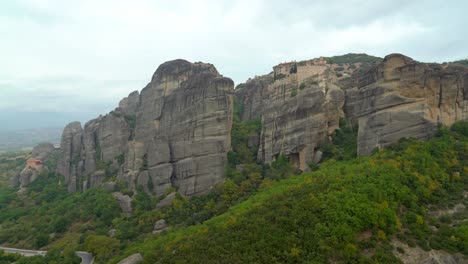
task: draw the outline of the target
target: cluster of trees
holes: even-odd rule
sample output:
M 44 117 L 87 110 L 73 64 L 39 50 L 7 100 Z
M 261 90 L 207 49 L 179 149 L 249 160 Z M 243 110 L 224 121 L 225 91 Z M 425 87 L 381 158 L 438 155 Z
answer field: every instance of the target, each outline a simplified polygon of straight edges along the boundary
M 54 243 L 64 238 L 69 234 L 74 234 L 76 238 L 84 240 L 87 235 L 98 234 L 107 234 L 108 228 L 111 224 L 113 219 L 120 216 L 120 210 L 117 203 L 110 194 L 99 189 L 93 189 L 83 193 L 68 194 L 63 179 L 54 173 L 42 174 L 28 188 L 27 193 L 19 195 L 12 189 L 0 188 L 0 222 L 2 226 L 0 233 L 0 243 L 25 248 L 41 248 L 48 245 L 52 249 Z M 73 247 L 78 246 L 71 244 L 67 246 Z M 70 248 L 71 252 L 77 248 Z
M 437 137 L 427 142 L 406 139 L 370 157 L 362 157 L 339 161 L 333 157 L 324 162 L 317 171 L 272 183 L 241 203 L 236 203 L 226 212 L 195 226 L 177 229 L 162 235 L 148 238 L 143 243 L 135 243 L 122 252 L 126 255 L 138 251 L 144 254 L 146 263 L 181 263 L 196 259 L 202 263 L 324 263 L 328 262 L 349 263 L 399 263 L 393 254 L 392 240 L 397 239 L 411 246 L 418 246 L 424 249 L 442 249 L 452 252 L 460 252 L 468 256 L 468 224 L 466 220 L 467 210 L 451 215 L 438 216 L 432 212 L 449 208 L 463 200 L 463 193 L 468 191 L 468 122 L 455 124 L 451 129 L 441 128 Z M 270 180 L 263 177 L 262 182 Z
M 357 157 L 356 150 L 357 127 L 352 127 L 342 120 L 331 141 L 320 146 L 324 161 L 321 165 L 309 164 L 313 172 L 300 175 L 291 165 L 287 157 L 280 155 L 272 165 L 266 165 L 256 161 L 257 147 L 254 139 L 260 137 L 261 120 L 241 121 L 242 105 L 235 102 L 232 134 L 232 151 L 228 154 L 227 179 L 207 195 L 189 199 L 177 194 L 171 206 L 157 210 L 156 205 L 164 197 L 153 197 L 140 190 L 133 195 L 133 216 L 124 216 L 110 193 L 96 187 L 82 193 L 68 194 L 62 177 L 53 173 L 43 174 L 28 187 L 28 191 L 20 196 L 12 189 L 0 188 L 0 243 L 25 248 L 44 248 L 50 251 L 47 257 L 35 257 L 26 262 L 20 257 L 0 254 L 0 264 L 4 259 L 17 258 L 15 263 L 79 263 L 73 251 L 82 250 L 92 253 L 98 262 L 117 262 L 122 256 L 141 251 L 147 263 L 160 263 L 189 262 L 194 259 L 202 263 L 256 263 L 279 262 L 284 263 L 323 262 L 373 262 L 394 263 L 399 262 L 392 253 L 391 239 L 397 239 L 411 246 L 418 246 L 424 249 L 442 249 L 452 252 L 461 252 L 468 256 L 468 233 L 467 210 L 453 214 L 431 214 L 449 208 L 463 200 L 463 192 L 468 191 L 468 122 L 457 123 L 450 129 L 441 126 L 437 137 L 427 142 L 405 139 L 370 157 Z M 154 223 L 164 218 L 171 228 L 158 235 L 152 235 Z M 110 229 L 115 229 L 115 236 L 108 235 Z M 166 194 L 176 191 L 170 188 Z
M 340 119 L 339 129 L 335 130 L 332 136 L 332 140 L 328 142 L 321 143 L 319 147 L 323 154 L 322 156 L 322 160 L 327 160 L 333 158 L 337 160 L 347 160 L 352 159 L 357 157 L 357 140 L 358 126 L 347 122 L 345 119 Z

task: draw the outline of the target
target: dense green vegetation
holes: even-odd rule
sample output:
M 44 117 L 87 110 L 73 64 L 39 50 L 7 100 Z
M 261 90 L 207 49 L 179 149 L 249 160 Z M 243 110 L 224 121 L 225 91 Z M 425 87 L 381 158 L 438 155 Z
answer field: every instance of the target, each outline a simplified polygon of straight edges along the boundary
M 340 64 L 345 63 L 374 63 L 382 61 L 382 58 L 377 57 L 369 55 L 362 53 L 351 53 L 343 55 L 340 56 L 326 57 L 327 62 L 330 63 Z
M 40 248 L 45 247 L 51 249 L 57 248 L 72 252 L 78 248 L 77 240 L 83 240 L 88 236 L 96 234 L 106 234 L 114 218 L 119 217 L 120 212 L 117 204 L 110 194 L 98 189 L 93 189 L 83 193 L 69 195 L 63 183 L 63 179 L 53 173 L 40 175 L 38 179 L 31 184 L 25 194 L 19 195 L 12 189 L 0 188 L 0 222 L 2 226 L 0 233 L 0 243 L 9 246 L 13 246 L 21 248 Z M 77 239 L 73 243 L 69 243 L 70 238 Z
M 405 139 L 387 149 L 377 153 L 372 156 L 340 161 L 332 158 L 325 162 L 318 171 L 273 183 L 245 201 L 233 206 L 225 213 L 206 221 L 202 224 L 186 228 L 176 228 L 172 231 L 158 236 L 151 236 L 127 248 L 123 254 L 127 255 L 133 252 L 144 253 L 146 263 L 186 263 L 196 260 L 201 263 L 322 263 L 327 262 L 350 263 L 399 263 L 392 253 L 391 240 L 397 239 L 411 246 L 418 246 L 424 249 L 442 249 L 452 252 L 461 252 L 468 257 L 468 223 L 460 219 L 466 219 L 466 211 L 451 215 L 447 214 L 440 216 L 432 213 L 452 207 L 463 199 L 463 192 L 468 190 L 468 123 L 454 125 L 452 130 L 441 128 L 438 137 L 427 142 Z
M 14 189 L 0 188 L 0 244 L 23 248 L 42 248 L 50 251 L 46 257 L 23 258 L 18 256 L 0 253 L 0 263 L 10 263 L 12 259 L 18 263 L 80 263 L 73 251 L 83 250 L 94 254 L 97 263 L 117 262 L 125 256 L 138 252 L 144 255 L 146 263 L 284 263 L 399 263 L 391 251 L 404 249 L 392 247 L 392 241 L 396 239 L 412 247 L 416 246 L 426 250 L 439 249 L 468 255 L 468 210 L 452 213 L 448 209 L 463 201 L 463 194 L 468 191 L 468 122 L 457 123 L 449 129 L 441 126 L 437 137 L 427 142 L 405 139 L 370 157 L 356 157 L 356 128 L 342 120 L 331 141 L 320 145 L 324 161 L 321 165 L 309 164 L 313 171 L 299 176 L 286 157 L 279 155 L 271 166 L 259 163 L 256 158 L 261 126 L 261 120 L 241 121 L 242 105 L 235 102 L 231 139 L 233 148 L 228 154 L 227 179 L 207 195 L 189 199 L 177 194 L 171 206 L 160 209 L 155 208 L 159 201 L 175 190 L 169 189 L 163 197 L 151 197 L 141 189 L 134 193 L 127 190 L 127 186 L 119 184 L 118 190 L 133 196 L 133 215 L 129 217 L 123 215 L 111 194 L 99 188 L 91 189 L 82 193 L 68 194 L 62 177 L 53 173 L 43 174 L 29 186 L 26 193 L 18 194 Z M 157 235 L 152 234 L 154 223 L 164 218 L 171 228 Z M 115 229 L 115 236 L 109 236 L 110 229 Z M 124 157 L 117 157 L 120 163 Z
M 349 123 L 344 119 L 340 119 L 339 129 L 335 130 L 332 136 L 332 140 L 329 142 L 325 142 L 320 145 L 320 149 L 323 153 L 322 160 L 327 160 L 333 158 L 337 160 L 348 160 L 357 157 L 357 140 L 358 126 Z

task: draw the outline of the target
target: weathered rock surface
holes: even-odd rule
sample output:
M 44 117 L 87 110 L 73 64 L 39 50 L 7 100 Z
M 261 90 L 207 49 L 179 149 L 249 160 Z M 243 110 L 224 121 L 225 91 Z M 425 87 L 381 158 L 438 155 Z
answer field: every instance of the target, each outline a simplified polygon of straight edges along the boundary
M 322 58 L 298 62 L 285 63 L 275 66 L 272 73 L 251 79 L 234 92 L 243 107 L 240 120 L 261 119 L 262 127 L 261 134 L 252 136 L 249 140 L 249 147 L 258 146 L 258 159 L 266 163 L 271 163 L 281 154 L 288 156 L 295 167 L 307 171 L 309 162 L 320 162 L 322 154 L 318 146 L 329 139 L 343 117 L 359 125 L 358 140 L 358 154 L 370 154 L 374 148 L 382 148 L 404 137 L 427 139 L 433 136 L 439 124 L 450 125 L 456 120 L 468 120 L 468 69 L 462 66 L 419 63 L 403 55 L 393 54 L 373 65 L 357 63 L 350 65 L 333 64 Z M 58 172 L 64 175 L 70 193 L 79 188 L 97 187 L 111 179 L 126 183 L 130 191 L 142 190 L 151 194 L 162 195 L 167 188 L 174 187 L 183 195 L 191 196 L 205 193 L 224 179 L 224 170 L 227 160 L 226 155 L 230 148 L 230 141 L 233 101 L 233 81 L 221 76 L 211 64 L 193 63 L 181 60 L 163 63 L 154 74 L 151 81 L 140 93 L 136 91 L 120 101 L 119 106 L 110 113 L 90 121 L 83 128 L 76 122 L 69 124 L 64 131 L 61 144 L 61 159 L 58 166 Z
M 133 211 L 131 201 L 133 200 L 127 195 L 125 195 L 119 192 L 115 192 L 111 194 L 117 201 L 122 211 L 127 217 L 131 216 Z
M 426 251 L 419 247 L 409 247 L 408 245 L 397 240 L 392 240 L 391 243 L 395 249 L 393 252 L 403 263 L 408 264 L 466 264 L 467 262 L 461 254 L 451 254 L 445 251 L 439 250 L 434 250 Z M 396 248 L 404 249 L 400 253 Z
M 56 149 L 52 144 L 48 143 L 41 143 L 34 147 L 31 154 L 32 158 L 28 160 L 26 165 L 24 169 L 20 172 L 19 177 L 12 182 L 14 186 L 20 185 L 20 188 L 24 188 L 37 179 L 38 175 L 42 173 L 48 172 L 49 168 L 43 164 L 46 162 Z M 40 161 L 40 163 L 36 163 L 32 160 Z
M 219 74 L 213 65 L 202 63 L 191 63 L 182 59 L 163 63 L 155 73 L 151 81 L 139 94 L 137 90 L 119 102 L 119 107 L 110 113 L 90 121 L 82 129 L 80 124 L 76 122 L 69 124 L 64 131 L 61 144 L 62 156 L 57 171 L 64 175 L 70 192 L 76 191 L 77 186 L 85 186 L 81 183 L 87 180 L 86 187 L 96 187 L 107 181 L 113 176 L 117 176 L 117 180 L 125 182 L 131 190 L 136 191 L 139 185 L 146 192 L 160 196 L 168 187 L 175 187 L 181 194 L 189 196 L 205 193 L 218 183 L 224 180 L 224 170 L 227 160 L 227 153 L 230 148 L 230 133 L 232 122 L 233 92 L 233 81 Z
M 31 154 L 33 158 L 38 159 L 44 161 L 44 162 L 48 160 L 48 159 L 55 149 L 54 145 L 50 143 L 41 143 L 39 144 L 33 148 Z
M 60 158 L 57 165 L 57 172 L 61 174 L 65 177 L 65 183 L 67 186 L 69 192 L 75 192 L 77 187 L 77 172 L 78 166 L 82 165 L 81 157 L 81 153 L 83 145 L 83 130 L 80 122 L 72 122 L 66 126 L 62 135 L 60 149 L 61 153 Z
M 173 192 L 169 194 L 156 205 L 157 210 L 158 209 L 170 206 L 173 202 L 176 197 L 176 192 Z
M 137 264 L 144 260 L 143 259 L 142 255 L 140 253 L 136 253 L 132 255 L 117 263 L 120 264 Z
M 152 233 L 153 234 L 159 234 L 166 230 L 168 227 L 167 222 L 163 219 L 159 220 L 155 223 L 154 229 Z
M 308 61 L 285 63 L 274 67 L 274 71 L 268 75 L 255 78 L 246 82 L 244 89 L 236 90 L 236 96 L 243 105 L 242 120 L 262 117 L 262 129 L 259 143 L 258 158 L 267 163 L 271 163 L 281 154 L 288 156 L 295 167 L 304 170 L 308 168 L 307 162 L 319 159 L 317 147 L 319 143 L 328 140 L 329 135 L 338 127 L 340 118 L 344 117 L 343 109 L 344 101 L 344 92 L 336 85 L 337 79 L 331 67 L 324 59 L 320 58 Z M 257 139 L 252 139 L 253 145 Z
M 40 168 L 34 168 L 27 166 L 21 171 L 21 172 L 19 176 L 18 183 L 20 184 L 20 188 L 23 188 L 27 186 L 31 183 L 36 180 L 39 175 L 40 174 L 48 171 L 48 168 L 44 166 L 40 166 Z
M 351 88 L 346 90 L 346 100 L 345 111 L 348 118 L 359 123 L 358 144 L 358 154 L 370 154 L 374 148 L 382 148 L 404 137 L 411 137 L 424 140 L 433 136 L 439 124 L 450 125 L 459 120 L 466 120 L 468 116 L 468 69 L 460 66 L 419 63 L 408 57 L 398 54 L 392 54 L 385 57 L 381 63 L 366 71 L 358 72 L 352 76 L 354 81 Z
M 369 154 L 376 148 L 382 148 L 404 137 L 412 137 L 425 140 L 433 136 L 439 124 L 449 125 L 459 120 L 468 120 L 468 71 L 466 67 L 450 64 L 434 64 L 420 63 L 400 54 L 392 54 L 387 56 L 380 62 L 373 65 L 367 64 L 361 67 L 360 63 L 354 64 L 352 72 L 349 65 L 330 64 L 322 58 L 307 61 L 286 63 L 275 66 L 272 73 L 249 80 L 234 92 L 237 99 L 242 105 L 241 121 L 262 117 L 262 131 L 259 142 L 258 158 L 267 163 L 273 162 L 279 154 L 287 155 L 295 166 L 303 170 L 307 168 L 308 161 L 320 162 L 321 154 L 317 148 L 320 143 L 326 141 L 338 126 L 340 117 L 345 117 L 353 123 L 359 124 L 358 141 L 358 154 Z M 340 69 L 346 67 L 346 73 Z

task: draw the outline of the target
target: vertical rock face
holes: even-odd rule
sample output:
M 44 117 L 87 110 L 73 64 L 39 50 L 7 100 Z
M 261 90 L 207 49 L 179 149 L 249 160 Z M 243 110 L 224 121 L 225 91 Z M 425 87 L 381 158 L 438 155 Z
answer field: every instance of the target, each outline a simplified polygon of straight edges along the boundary
M 60 147 L 61 151 L 60 159 L 57 166 L 57 172 L 61 174 L 65 177 L 65 184 L 67 184 L 69 192 L 75 192 L 77 185 L 77 172 L 78 166 L 82 165 L 81 156 L 81 152 L 83 145 L 83 130 L 80 122 L 72 122 L 66 126 L 62 135 L 61 143 Z
M 357 62 L 345 63 L 332 63 L 321 58 L 307 61 L 287 63 L 276 66 L 271 74 L 251 79 L 235 91 L 237 100 L 242 106 L 241 121 L 262 117 L 262 130 L 258 158 L 269 164 L 280 154 L 288 156 L 295 166 L 303 170 L 307 168 L 307 161 L 319 162 L 321 152 L 317 150 L 318 144 L 329 139 L 332 132 L 337 128 L 341 117 L 345 117 L 351 122 L 359 125 L 358 140 L 358 154 L 370 154 L 374 148 L 382 148 L 404 137 L 412 137 L 425 140 L 433 136 L 439 124 L 449 125 L 459 120 L 468 120 L 468 69 L 462 66 L 419 63 L 408 57 L 398 54 L 391 54 L 373 64 Z
M 70 191 L 75 191 L 77 184 L 86 181 L 87 187 L 94 187 L 114 176 L 128 184 L 129 189 L 134 190 L 140 186 L 149 193 L 160 195 L 169 187 L 174 187 L 184 195 L 195 195 L 204 193 L 224 179 L 224 170 L 227 160 L 226 156 L 230 146 L 230 133 L 232 122 L 233 92 L 233 81 L 219 74 L 213 65 L 202 63 L 192 63 L 182 60 L 175 60 L 163 64 L 158 68 L 151 81 L 140 93 L 134 92 L 120 102 L 119 107 L 110 113 L 90 121 L 82 129 L 79 123 L 72 123 L 65 128 L 62 138 L 62 156 L 57 171 L 65 176 Z
M 274 76 L 271 74 L 263 76 L 258 77 L 249 80 L 245 83 L 243 88 L 236 88 L 235 93 L 236 97 L 239 102 L 243 107 L 240 118 L 243 121 L 249 120 L 257 118 L 261 118 L 263 112 L 264 106 L 263 93 L 268 91 L 268 86 L 272 84 L 274 80 Z
M 342 109 L 344 102 L 344 92 L 335 84 L 337 79 L 329 64 L 323 58 L 306 61 L 286 63 L 274 67 L 274 72 L 266 76 L 258 77 L 247 82 L 244 89 L 236 90 L 237 99 L 244 105 L 242 116 L 243 120 L 262 117 L 262 128 L 258 153 L 258 158 L 264 162 L 271 163 L 281 154 L 288 156 L 295 167 L 303 170 L 307 169 L 307 162 L 315 160 L 320 153 L 317 148 L 319 143 L 327 140 L 329 135 L 338 127 L 340 118 L 345 117 Z
M 374 148 L 382 148 L 404 137 L 412 137 L 425 140 L 433 136 L 439 124 L 450 125 L 459 120 L 467 120 L 467 84 L 468 69 L 459 66 L 419 63 L 408 57 L 398 54 L 393 54 L 388 56 L 379 64 L 367 71 L 353 74 L 353 88 L 347 89 L 345 111 L 348 118 L 359 123 L 358 144 L 358 154 L 370 154 Z
M 242 108 L 240 120 L 261 119 L 262 128 L 261 135 L 250 138 L 249 146 L 258 146 L 258 160 L 271 164 L 280 154 L 288 156 L 295 167 L 305 171 L 310 161 L 319 162 L 322 154 L 318 146 L 329 139 L 343 117 L 359 125 L 358 140 L 358 154 L 370 154 L 374 148 L 382 148 L 404 137 L 427 139 L 433 136 L 439 124 L 451 125 L 455 120 L 468 120 L 468 69 L 462 66 L 419 63 L 403 55 L 393 54 L 370 63 L 355 61 L 349 55 L 334 57 L 335 62 L 322 58 L 298 62 L 285 63 L 275 66 L 272 73 L 249 80 L 234 92 Z M 70 191 L 98 186 L 111 179 L 127 183 L 129 190 L 141 189 L 147 193 L 162 195 L 167 188 L 174 187 L 182 194 L 190 196 L 204 193 L 223 180 L 230 142 L 233 108 L 233 82 L 219 74 L 213 65 L 176 60 L 163 64 L 157 69 L 150 82 L 140 93 L 136 91 L 120 101 L 119 106 L 110 113 L 90 121 L 82 128 L 79 122 L 70 123 L 64 130 L 61 145 L 61 157 L 57 171 L 64 175 Z M 348 62 L 336 62 L 337 58 Z

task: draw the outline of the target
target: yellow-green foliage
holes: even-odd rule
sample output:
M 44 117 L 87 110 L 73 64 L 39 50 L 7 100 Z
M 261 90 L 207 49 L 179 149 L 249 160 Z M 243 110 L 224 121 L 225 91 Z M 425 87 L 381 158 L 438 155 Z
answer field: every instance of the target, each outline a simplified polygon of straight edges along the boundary
M 39 175 L 38 179 L 29 185 L 27 193 L 20 196 L 11 189 L 0 188 L 0 222 L 2 227 L 0 231 L 0 243 L 23 248 L 40 248 L 54 241 L 73 228 L 73 224 L 84 223 L 80 228 L 81 233 L 107 232 L 112 220 L 121 214 L 117 203 L 110 193 L 94 188 L 83 193 L 69 194 L 63 184 L 63 179 L 53 173 Z M 55 238 L 48 238 L 51 233 L 55 233 Z
M 268 184 L 269 186 L 247 200 L 230 208 L 227 212 L 198 225 L 186 228 L 180 228 L 159 236 L 149 238 L 128 248 L 123 255 L 128 255 L 134 252 L 143 252 L 145 259 L 144 263 L 188 263 L 194 261 L 201 263 L 324 263 L 328 262 L 345 263 L 396 263 L 400 261 L 393 256 L 389 240 L 395 237 L 409 244 L 416 244 L 425 249 L 434 248 L 468 254 L 468 223 L 462 221 L 450 229 L 438 219 L 431 217 L 427 211 L 450 207 L 455 201 L 461 201 L 468 185 L 468 136 L 442 129 L 439 137 L 427 142 L 412 140 L 403 140 L 399 143 L 370 157 L 362 157 L 346 161 L 327 160 L 318 171 Z M 432 231 L 429 224 L 438 226 L 440 231 Z M 371 236 L 362 236 L 368 232 Z
M 107 236 L 99 235 L 91 235 L 86 238 L 84 245 L 85 250 L 91 253 L 95 256 L 96 260 L 100 262 L 104 261 L 108 259 L 117 253 L 119 249 L 119 240 Z

